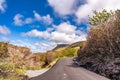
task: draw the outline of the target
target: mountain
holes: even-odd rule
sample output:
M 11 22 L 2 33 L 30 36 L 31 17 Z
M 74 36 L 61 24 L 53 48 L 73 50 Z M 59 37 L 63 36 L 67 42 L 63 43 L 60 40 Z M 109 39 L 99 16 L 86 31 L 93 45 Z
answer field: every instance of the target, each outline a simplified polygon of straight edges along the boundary
M 13 45 L 8 43 L 0 42 L 0 58 L 4 57 L 2 58 L 7 57 L 13 57 L 15 55 L 20 55 L 21 58 L 24 58 L 30 54 L 31 54 L 30 49 L 25 47 L 21 47 L 19 46 L 20 47 L 16 46 Z
M 59 44 L 52 50 L 55 51 L 62 50 L 66 48 L 72 48 L 79 47 L 83 45 L 83 43 L 87 42 L 85 41 L 78 41 L 80 42 L 76 42 L 71 44 Z
M 65 48 L 70 44 L 57 44 L 57 46 L 52 50 L 56 50 L 60 48 Z

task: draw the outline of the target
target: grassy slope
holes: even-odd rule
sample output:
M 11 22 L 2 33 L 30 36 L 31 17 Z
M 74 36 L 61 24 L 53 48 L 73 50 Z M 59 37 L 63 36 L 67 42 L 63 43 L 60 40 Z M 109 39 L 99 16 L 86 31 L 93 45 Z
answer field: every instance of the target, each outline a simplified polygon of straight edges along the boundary
M 13 55 L 17 52 L 13 52 L 15 53 L 11 56 L 13 57 L 9 56 L 8 50 L 8 46 L 10 50 L 11 49 L 13 48 L 17 51 L 18 50 L 22 51 L 20 50 L 23 50 L 22 47 L 16 46 L 6 43 L 0 42 L 0 70 L 2 70 L 2 74 L 0 71 L 1 77 L 0 75 L 0 80 L 6 79 L 7 80 L 22 80 L 20 79 L 24 78 L 19 75 L 24 75 L 24 70 L 27 69 L 31 69 L 35 70 L 37 69 L 41 69 L 40 66 L 44 68 L 47 66 L 47 68 L 50 67 L 56 63 L 58 59 L 59 60 L 61 58 L 68 57 L 72 57 L 77 56 L 77 52 L 79 48 L 79 46 L 81 46 L 83 42 L 79 42 L 67 45 L 59 45 L 54 49 L 45 53 L 39 53 L 31 54 L 28 50 L 27 54 L 28 53 L 30 54 L 25 57 L 22 57 L 22 60 L 21 57 L 18 57 L 21 56 L 19 52 L 19 55 L 20 56 L 17 55 L 18 58 L 16 58 L 16 55 Z M 33 65 L 33 68 L 27 66 L 25 65 Z M 9 61 L 9 58 L 10 60 L 14 60 L 13 61 Z M 9 77 L 4 77 L 4 76 L 8 76 Z M 23 55 L 24 53 L 24 52 L 22 53 Z M 26 55 L 26 51 L 25 53 Z M 8 60 L 6 60 L 7 58 Z M 19 60 L 20 58 L 21 60 Z M 3 70 L 4 68 L 4 72 Z M 10 65 L 11 64 L 13 65 Z M 19 65 L 16 65 L 17 64 Z
M 56 55 L 57 53 L 57 57 L 54 59 L 53 60 L 51 63 L 49 63 L 47 67 L 50 67 L 56 63 L 59 59 L 69 57 L 76 57 L 77 56 L 77 52 L 80 48 L 81 46 L 82 48 L 83 44 L 87 41 L 81 41 L 83 42 L 78 42 L 71 44 L 70 44 L 66 46 L 61 47 L 57 46 L 58 47 L 52 50 L 57 52 Z

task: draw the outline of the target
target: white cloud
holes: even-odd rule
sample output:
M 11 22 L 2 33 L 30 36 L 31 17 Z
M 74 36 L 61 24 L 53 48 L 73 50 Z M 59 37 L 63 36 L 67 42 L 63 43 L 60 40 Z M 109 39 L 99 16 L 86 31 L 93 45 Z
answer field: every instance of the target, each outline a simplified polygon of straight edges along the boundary
M 80 22 L 83 20 L 81 19 L 87 19 L 88 15 L 92 15 L 92 11 L 94 10 L 101 11 L 102 9 L 106 9 L 108 11 L 113 10 L 114 11 L 118 9 L 120 9 L 120 0 L 102 0 L 104 1 L 96 0 L 87 0 L 87 3 L 80 6 L 79 7 L 77 11 L 75 12 L 77 19 L 78 17 L 77 21 Z
M 56 13 L 60 14 L 58 15 L 64 15 L 62 16 L 72 14 L 74 11 L 73 6 L 74 8 L 74 5 L 77 0 L 48 0 L 49 5 L 52 6 Z
M 49 50 L 52 50 L 56 45 L 56 43 L 52 42 L 35 42 L 30 44 L 35 47 L 32 48 L 32 52 L 45 52 Z
M 0 0 L 0 10 L 1 12 L 5 12 L 6 7 L 7 5 L 6 4 L 6 0 Z
M 47 15 L 42 17 L 43 21 L 43 23 L 47 24 L 51 24 L 53 21 L 49 14 Z
M 38 52 L 45 52 L 52 49 L 56 46 L 56 43 L 52 42 L 45 41 L 41 42 L 37 42 L 36 40 L 36 42 L 32 42 L 29 40 L 13 40 L 11 41 L 10 42 L 10 43 L 18 46 L 21 46 L 30 48 L 30 49 L 33 53 Z
M 8 42 L 10 41 L 9 38 L 5 37 L 6 36 L 1 36 L 0 39 L 1 41 Z
M 52 28 L 47 28 L 46 31 L 48 32 L 52 32 L 54 29 L 54 27 L 50 27 Z
M 16 14 L 14 18 L 14 24 L 18 26 L 22 26 L 24 23 L 25 22 L 21 19 L 25 17 L 24 16 L 20 14 Z
M 39 41 L 41 42 L 35 41 L 37 42 L 22 41 L 22 43 L 19 42 L 19 45 L 23 44 L 25 46 L 29 47 L 32 51 L 33 52 L 45 52 L 52 49 L 56 46 L 58 45 L 56 44 L 70 44 L 75 42 L 82 41 L 86 40 L 86 33 L 83 32 L 79 30 L 76 29 L 78 28 L 74 25 L 72 25 L 68 22 L 64 22 L 58 25 L 54 25 L 52 26 L 54 27 L 48 28 L 44 31 L 40 31 L 36 29 L 34 29 L 30 31 L 22 33 L 22 36 L 25 37 L 30 37 L 44 39 L 44 41 Z
M 33 21 L 33 19 L 31 18 L 26 18 L 25 20 L 25 24 L 31 24 Z
M 36 22 L 37 21 L 43 22 L 43 23 L 48 25 L 52 23 L 53 21 L 53 20 L 48 13 L 46 16 L 42 16 L 35 11 L 33 11 Z
M 116 9 L 120 9 L 120 0 L 106 0 L 102 1 L 98 0 L 88 0 L 84 1 L 80 0 L 48 0 L 49 5 L 53 7 L 54 11 L 60 15 L 64 16 L 67 15 L 73 14 L 77 17 L 76 22 L 80 23 L 82 21 L 86 21 L 88 17 L 88 15 L 92 16 L 93 15 L 92 12 L 94 10 L 100 11 L 104 9 L 106 9 L 108 11 L 112 10 L 113 11 L 118 10 Z M 75 5 L 78 3 L 82 3 L 81 5 L 77 6 Z
M 26 18 L 22 15 L 20 14 L 16 14 L 14 17 L 14 25 L 18 26 L 22 26 L 26 24 L 30 24 L 33 23 L 34 20 L 31 18 Z
M 41 18 L 40 14 L 39 14 L 35 11 L 33 11 L 35 19 L 39 21 L 41 20 Z
M 0 34 L 7 35 L 8 35 L 12 32 L 4 25 L 0 25 Z
M 22 26 L 28 24 L 30 24 L 34 22 L 40 22 L 44 24 L 48 25 L 52 24 L 53 20 L 48 13 L 46 16 L 42 16 L 35 11 L 33 11 L 34 15 L 34 18 L 30 18 L 29 16 L 29 18 L 25 18 L 24 16 L 20 14 L 16 14 L 14 17 L 14 23 L 13 21 L 14 25 L 18 26 Z
M 75 42 L 87 40 L 85 38 L 86 36 L 83 37 L 83 35 L 79 36 L 75 34 L 68 34 L 55 31 L 56 32 L 52 32 L 50 40 L 51 40 L 57 43 L 66 44 L 70 44 Z M 82 37 L 81 38 L 81 36 L 82 36 Z
M 34 37 L 43 38 L 43 39 L 57 43 L 74 43 L 74 42 L 86 40 L 86 34 L 81 31 L 77 30 L 76 27 L 76 26 L 70 24 L 66 22 L 67 23 L 63 22 L 65 23 L 61 23 L 61 24 L 57 26 L 53 26 L 53 28 L 51 28 L 51 30 L 49 29 L 48 29 L 45 31 L 32 30 L 28 32 L 24 33 L 22 33 L 23 36 Z M 50 31 L 52 30 L 53 30 L 54 31 Z
M 50 35 L 47 31 L 39 31 L 35 29 L 33 30 L 32 30 L 26 33 L 22 33 L 22 36 L 28 36 L 33 37 L 37 37 L 45 39 L 48 39 Z
M 55 27 L 58 32 L 69 34 L 72 34 L 76 32 L 76 29 L 77 27 L 73 25 L 71 25 L 68 23 L 64 22 L 64 23 L 59 24 L 61 25 L 55 26 Z

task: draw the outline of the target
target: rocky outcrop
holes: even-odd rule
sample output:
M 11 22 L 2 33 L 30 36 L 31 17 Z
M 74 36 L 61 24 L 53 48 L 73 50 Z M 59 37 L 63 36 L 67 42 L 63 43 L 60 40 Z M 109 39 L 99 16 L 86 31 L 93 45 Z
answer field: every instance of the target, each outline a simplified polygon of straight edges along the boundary
M 2 42 L 0 42 L 0 48 L 1 58 L 3 54 L 3 56 L 6 55 L 6 57 L 11 57 L 15 55 L 21 55 L 18 57 L 24 58 L 30 54 L 31 54 L 30 49 L 25 47 L 19 47 L 21 46 L 17 47 L 19 46 L 14 46 L 14 45 Z
M 31 54 L 30 49 L 25 47 L 21 47 L 10 45 L 7 47 L 8 51 L 8 52 L 11 57 L 15 55 L 21 55 L 18 57 L 23 58 L 24 58 L 30 55 Z
M 6 59 L 11 62 L 15 64 L 16 66 L 16 67 L 20 68 L 33 69 L 38 69 L 43 65 L 45 64 L 44 60 L 43 57 L 44 59 L 44 54 L 40 53 L 34 53 L 36 54 L 31 53 L 30 49 L 26 47 L 15 46 L 11 44 L 2 42 L 0 42 L 0 58 Z

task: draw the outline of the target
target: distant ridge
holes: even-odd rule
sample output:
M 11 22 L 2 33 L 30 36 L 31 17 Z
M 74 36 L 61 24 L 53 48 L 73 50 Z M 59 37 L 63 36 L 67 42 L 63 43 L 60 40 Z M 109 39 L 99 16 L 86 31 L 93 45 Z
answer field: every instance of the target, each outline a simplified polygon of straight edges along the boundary
M 70 44 L 57 44 L 57 46 L 52 50 L 56 50 L 60 48 L 64 48 L 68 46 Z
M 79 46 L 85 42 L 87 41 L 78 41 L 80 42 L 76 42 L 69 45 L 68 48 L 81 47 Z
M 78 47 L 83 43 L 86 41 L 78 41 L 80 42 L 76 42 L 71 44 L 59 44 L 52 50 L 56 50 L 62 48 L 73 48 Z

